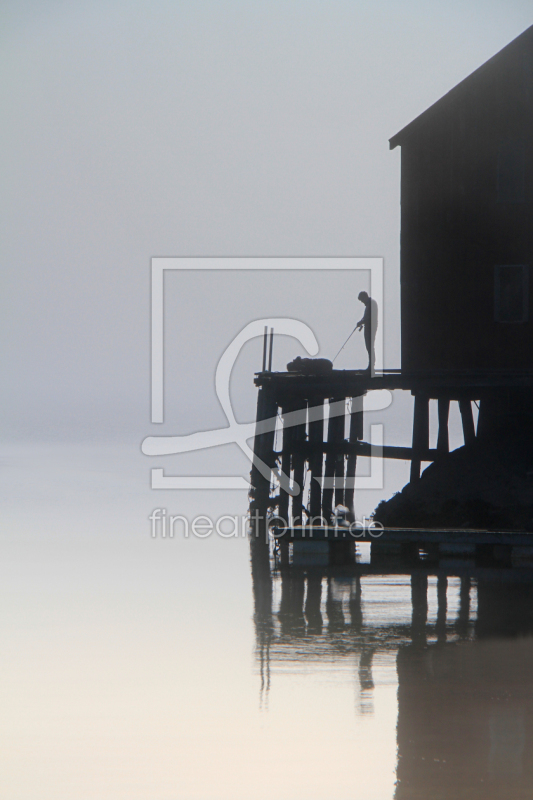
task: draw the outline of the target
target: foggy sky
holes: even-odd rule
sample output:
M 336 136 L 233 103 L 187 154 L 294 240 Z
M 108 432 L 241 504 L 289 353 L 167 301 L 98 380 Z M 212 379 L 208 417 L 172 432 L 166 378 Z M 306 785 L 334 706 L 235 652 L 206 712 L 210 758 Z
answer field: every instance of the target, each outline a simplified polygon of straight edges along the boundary
M 2 428 L 4 437 L 42 439 L 127 437 L 132 442 L 155 430 L 149 425 L 149 269 L 151 256 L 210 255 L 319 255 L 382 256 L 385 260 L 385 366 L 399 367 L 399 149 L 389 152 L 387 139 L 532 23 L 530 4 L 525 2 L 271 2 L 93 2 L 3 2 L 1 13 L 3 211 L 2 216 Z M 208 360 L 221 351 L 220 332 L 208 307 L 236 296 L 231 281 L 203 306 L 196 275 L 186 276 L 173 296 L 171 312 L 190 333 L 179 345 L 188 350 L 187 386 L 201 385 Z M 209 423 L 220 424 L 216 403 L 204 390 L 181 406 L 180 431 L 196 424 L 199 407 Z M 361 313 L 355 298 L 339 293 L 343 316 L 330 339 L 340 345 L 351 328 L 351 301 L 355 324 Z M 248 370 L 237 370 L 233 394 L 254 399 Z M 311 312 L 319 315 L 325 301 L 317 286 L 316 296 L 307 290 Z M 340 366 L 359 366 L 360 342 Z M 260 345 L 248 362 L 256 370 Z M 247 298 L 253 307 L 255 288 Z

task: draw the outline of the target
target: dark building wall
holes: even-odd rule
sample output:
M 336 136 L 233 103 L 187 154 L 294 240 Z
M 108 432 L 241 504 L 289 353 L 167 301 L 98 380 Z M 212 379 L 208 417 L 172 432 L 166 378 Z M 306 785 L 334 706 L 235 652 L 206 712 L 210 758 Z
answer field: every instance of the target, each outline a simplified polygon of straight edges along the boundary
M 402 353 L 402 369 L 407 372 L 515 371 L 533 368 L 533 310 L 530 305 L 528 278 L 533 260 L 533 27 L 422 115 L 391 140 L 391 146 L 402 145 L 401 234 Z M 495 267 L 505 265 L 521 265 L 526 268 L 499 272 L 495 283 Z M 502 302 L 495 305 L 495 291 Z M 502 321 L 505 317 L 522 321 Z

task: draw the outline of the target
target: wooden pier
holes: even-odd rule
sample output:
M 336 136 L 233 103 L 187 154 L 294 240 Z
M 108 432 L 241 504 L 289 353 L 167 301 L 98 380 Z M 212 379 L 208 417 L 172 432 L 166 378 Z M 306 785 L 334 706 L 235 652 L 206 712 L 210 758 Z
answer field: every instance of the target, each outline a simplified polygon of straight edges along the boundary
M 276 515 L 289 528 L 313 525 L 324 528 L 330 525 L 334 509 L 340 505 L 349 509 L 348 519 L 355 519 L 354 490 L 358 456 L 379 457 L 411 461 L 410 479 L 415 482 L 420 476 L 422 462 L 434 462 L 449 452 L 448 422 L 450 403 L 457 400 L 461 416 L 465 444 L 470 444 L 481 434 L 493 437 L 506 412 L 511 418 L 516 410 L 533 402 L 533 373 L 472 373 L 406 375 L 396 369 L 373 375 L 365 371 L 333 370 L 325 375 L 290 372 L 270 372 L 265 369 L 254 377 L 258 391 L 257 418 L 251 484 L 252 507 L 261 515 Z M 385 444 L 376 451 L 372 444 L 363 440 L 363 397 L 376 390 L 409 390 L 414 397 L 414 411 L 411 443 L 404 446 L 392 446 Z M 429 448 L 429 401 L 438 400 L 438 432 L 436 448 Z M 474 424 L 472 402 L 480 408 L 477 429 Z

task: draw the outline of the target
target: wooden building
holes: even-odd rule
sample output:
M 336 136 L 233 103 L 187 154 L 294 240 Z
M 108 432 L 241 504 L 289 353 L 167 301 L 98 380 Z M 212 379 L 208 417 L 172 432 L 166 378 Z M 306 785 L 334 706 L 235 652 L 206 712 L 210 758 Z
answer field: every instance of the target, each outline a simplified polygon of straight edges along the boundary
M 402 374 L 453 375 L 476 372 L 493 374 L 531 372 L 533 367 L 533 311 L 530 299 L 530 271 L 533 258 L 533 32 L 533 25 L 389 140 L 391 149 L 401 146 L 401 300 Z
M 380 389 L 411 391 L 415 399 L 411 448 L 383 446 L 383 458 L 411 459 L 411 482 L 419 479 L 422 463 L 446 458 L 449 448 L 448 422 L 450 402 L 459 402 L 465 445 L 474 445 L 477 439 L 506 448 L 513 439 L 533 443 L 533 311 L 530 298 L 533 256 L 533 25 L 389 140 L 391 149 L 401 146 L 401 310 L 402 368 L 381 373 L 333 370 L 328 375 L 291 372 L 273 373 L 266 369 L 266 336 L 262 372 L 255 377 L 259 390 L 254 465 L 251 478 L 253 503 L 264 515 L 269 508 L 294 525 L 313 525 L 318 517 L 329 526 L 334 508 L 345 505 L 354 517 L 354 481 L 358 456 L 375 455 L 369 443 L 363 442 L 362 397 L 369 391 Z M 429 448 L 430 399 L 437 400 L 438 430 L 436 448 Z M 476 426 L 471 404 L 480 408 Z M 533 475 L 533 462 L 523 468 Z M 275 434 L 275 419 L 282 429 Z

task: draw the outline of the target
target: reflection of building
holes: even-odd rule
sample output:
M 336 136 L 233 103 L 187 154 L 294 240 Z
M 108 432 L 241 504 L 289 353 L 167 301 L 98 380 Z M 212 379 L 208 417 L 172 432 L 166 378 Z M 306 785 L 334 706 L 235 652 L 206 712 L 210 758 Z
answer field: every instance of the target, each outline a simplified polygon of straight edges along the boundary
M 396 800 L 442 798 L 481 800 L 530 797 L 533 784 L 533 639 L 525 636 L 533 632 L 533 588 L 531 583 L 498 582 L 493 576 L 491 581 L 480 580 L 478 584 L 478 616 L 473 640 L 421 647 L 416 644 L 403 645 L 398 652 L 398 756 Z M 518 636 L 503 638 L 506 632 Z
M 253 559 L 257 656 L 264 695 L 269 691 L 271 673 L 338 668 L 344 664 L 358 684 L 356 712 L 362 714 L 373 711 L 373 665 L 389 655 L 395 657 L 398 680 L 398 756 L 395 800 L 530 798 L 533 777 L 533 570 L 474 566 L 465 560 L 447 569 L 436 566 L 399 564 L 397 560 L 382 563 L 381 574 L 362 563 L 343 567 L 291 567 L 273 571 L 264 551 Z
M 266 370 L 266 357 L 255 381 L 259 388 L 254 462 L 251 478 L 254 504 L 263 517 L 270 507 L 287 526 L 316 525 L 321 516 L 329 527 L 333 510 L 344 504 L 355 517 L 354 486 L 358 456 L 373 456 L 371 443 L 363 441 L 362 397 L 372 389 L 409 390 L 415 398 L 411 449 L 384 445 L 382 457 L 411 460 L 411 481 L 420 478 L 421 463 L 443 459 L 449 448 L 449 403 L 459 401 L 465 444 L 472 446 L 466 456 L 476 467 L 466 499 L 452 487 L 450 499 L 460 509 L 441 522 L 449 527 L 463 527 L 463 515 L 472 527 L 492 525 L 528 530 L 531 526 L 530 502 L 525 499 L 523 507 L 502 495 L 494 513 L 491 500 L 483 495 L 481 471 L 475 460 L 477 437 L 499 449 L 510 436 L 533 441 L 533 394 L 531 289 L 533 185 L 533 25 L 389 140 L 391 148 L 401 146 L 401 371 L 323 370 L 312 363 L 276 374 Z M 435 512 L 420 511 L 415 500 L 402 510 L 390 505 L 387 525 L 420 526 L 431 524 Z M 438 401 L 438 435 L 436 451 L 429 447 L 430 398 Z M 279 416 L 279 450 L 271 422 Z M 530 467 L 531 444 L 526 449 L 524 474 Z M 303 492 L 289 493 L 290 480 Z M 472 402 L 480 409 L 476 428 Z M 348 399 L 351 411 L 343 412 Z

